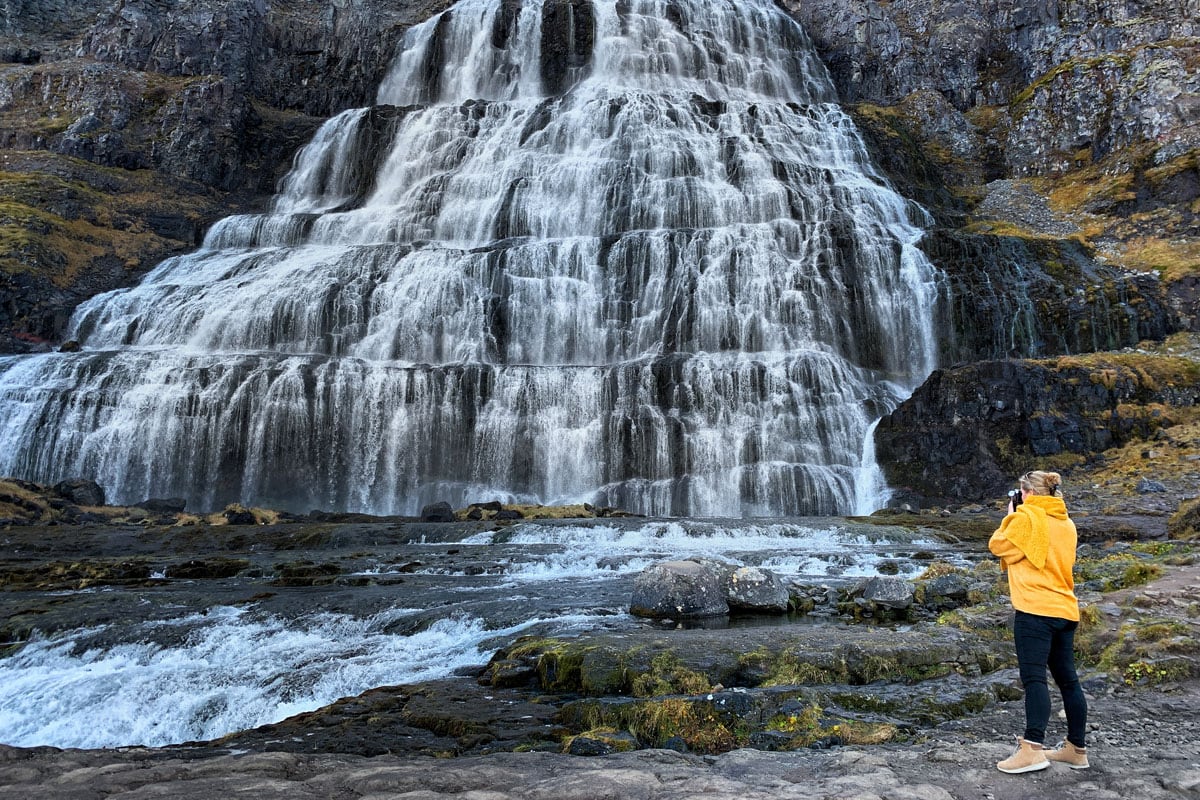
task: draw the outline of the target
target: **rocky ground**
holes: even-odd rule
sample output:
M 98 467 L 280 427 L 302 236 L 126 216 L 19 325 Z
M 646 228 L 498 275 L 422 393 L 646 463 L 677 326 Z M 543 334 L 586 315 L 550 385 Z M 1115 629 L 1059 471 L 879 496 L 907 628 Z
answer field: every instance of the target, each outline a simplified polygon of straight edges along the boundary
M 992 766 L 1009 753 L 1023 713 L 1008 637 L 1006 597 L 990 563 L 960 574 L 974 589 L 955 609 L 904 616 L 888 624 L 860 624 L 858 611 L 843 606 L 839 617 L 813 626 L 797 616 L 735 627 L 630 626 L 560 639 L 518 639 L 501 647 L 492 661 L 445 680 L 372 690 L 308 714 L 211 742 L 169 747 L 84 750 L 0 747 L 0 798 L 36 798 L 253 796 L 257 798 L 354 797 L 592 798 L 759 797 L 886 798 L 1028 798 L 1067 793 L 1076 798 L 1187 797 L 1200 793 L 1200 565 L 1196 564 L 1194 495 L 1169 480 L 1168 492 L 1130 493 L 1102 470 L 1074 476 L 1092 494 L 1080 505 L 1081 552 L 1078 579 L 1085 610 L 1078 652 L 1090 704 L 1091 771 L 1055 767 L 1037 774 L 1008 777 Z M 375 545 L 386 527 L 420 526 L 424 537 L 439 529 L 435 523 L 317 523 L 311 520 L 252 527 L 218 517 L 178 528 L 161 526 L 162 516 L 114 523 L 102 521 L 7 529 L 6 548 L 19 541 L 24 567 L 5 567 L 6 609 L 35 584 L 61 598 L 63 589 L 93 581 L 120 584 L 114 568 L 148 557 L 170 556 L 198 591 L 219 594 L 220 578 L 236 567 L 238 537 L 261 537 L 264 564 L 289 556 L 297 566 L 334 540 L 356 552 Z M 907 524 L 958 532 L 965 547 L 986 534 L 1000 513 L 995 508 L 967 507 L 900 516 Z M 312 591 L 349 591 L 337 574 L 297 569 L 292 578 Z M 114 558 L 68 561 L 66 548 L 100 541 Z M 443 522 L 443 531 L 493 522 Z M 1063 735 L 1061 719 L 1051 723 L 1050 737 Z M 897 525 L 894 514 L 876 518 L 876 524 Z M 1104 513 L 1120 503 L 1125 515 Z
M 543 752 L 501 753 L 456 759 L 386 754 L 373 757 L 335 753 L 264 752 L 225 748 L 122 749 L 99 751 L 0 748 L 0 798 L 57 799 L 245 796 L 259 798 L 488 798 L 735 798 L 803 797 L 908 800 L 988 799 L 999 800 L 1065 795 L 1084 800 L 1197 796 L 1200 792 L 1200 683 L 1193 679 L 1149 688 L 1091 679 L 1090 771 L 1075 771 L 1056 765 L 1042 772 L 1016 776 L 1001 774 L 992 765 L 1009 754 L 1008 737 L 1020 728 L 1021 704 L 1015 700 L 1000 703 L 985 712 L 930 728 L 910 742 L 774 752 L 742 748 L 714 756 L 653 749 L 586 757 Z M 1200 593 L 1200 569 L 1178 569 L 1147 591 Z M 1149 593 L 1144 590 L 1124 598 L 1132 601 Z

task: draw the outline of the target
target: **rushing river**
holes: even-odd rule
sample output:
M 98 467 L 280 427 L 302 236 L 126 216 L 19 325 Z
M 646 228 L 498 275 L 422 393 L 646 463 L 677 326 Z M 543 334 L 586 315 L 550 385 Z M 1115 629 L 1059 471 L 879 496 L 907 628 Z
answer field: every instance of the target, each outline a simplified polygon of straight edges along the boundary
M 638 521 L 525 523 L 491 532 L 425 526 L 418 531 L 380 524 L 337 528 L 320 547 L 273 549 L 261 543 L 222 554 L 250 560 L 252 565 L 235 578 L 202 580 L 171 578 L 172 566 L 197 554 L 180 554 L 170 539 L 143 552 L 159 566 L 154 585 L 48 593 L 7 592 L 0 596 L 5 612 L 44 605 L 57 629 L 36 633 L 22 649 L 0 661 L 0 742 L 21 746 L 106 747 L 135 744 L 158 745 L 208 739 L 275 721 L 375 687 L 443 677 L 482 665 L 499 646 L 524 633 L 559 634 L 660 623 L 635 619 L 626 613 L 634 574 L 658 559 L 703 556 L 762 566 L 805 583 L 828 584 L 878 573 L 885 562 L 902 578 L 916 575 L 934 558 L 962 563 L 962 548 L 901 528 L 819 519 L 781 521 Z M 325 586 L 278 586 L 279 563 L 305 561 L 339 566 L 338 579 Z M 86 553 L 61 554 L 79 561 Z

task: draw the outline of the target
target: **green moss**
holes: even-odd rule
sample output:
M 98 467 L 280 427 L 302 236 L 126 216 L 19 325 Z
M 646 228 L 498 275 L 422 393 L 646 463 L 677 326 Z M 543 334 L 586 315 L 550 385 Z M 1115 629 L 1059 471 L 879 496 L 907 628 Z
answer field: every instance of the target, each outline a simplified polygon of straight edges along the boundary
M 681 738 L 692 751 L 703 753 L 721 753 L 745 744 L 749 732 L 731 714 L 717 710 L 711 702 L 681 698 L 666 698 L 653 700 L 641 700 L 600 708 L 602 725 L 628 730 L 640 741 L 652 747 L 660 747 L 675 736 Z
M 664 651 L 651 659 L 650 670 L 633 678 L 631 685 L 631 693 L 637 697 L 652 697 L 671 694 L 696 694 L 709 691 L 712 685 L 704 674 L 688 669 L 681 665 L 676 655 L 670 651 Z
M 1163 569 L 1160 565 L 1151 563 L 1139 563 L 1128 566 L 1122 575 L 1122 582 L 1124 587 L 1136 586 L 1151 582 L 1163 575 Z
M 1195 656 L 1200 650 L 1200 646 L 1189 625 L 1178 620 L 1155 618 L 1131 620 L 1121 625 L 1116 631 L 1095 641 L 1103 646 L 1098 653 L 1091 651 L 1098 667 L 1116 673 L 1127 683 L 1154 683 L 1193 677 L 1199 672 Z

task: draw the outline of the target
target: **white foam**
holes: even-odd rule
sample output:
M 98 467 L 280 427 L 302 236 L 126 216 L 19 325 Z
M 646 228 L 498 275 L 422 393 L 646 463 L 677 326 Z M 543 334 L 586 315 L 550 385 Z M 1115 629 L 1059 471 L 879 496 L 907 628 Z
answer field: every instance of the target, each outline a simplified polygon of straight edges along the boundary
M 398 608 L 362 619 L 340 614 L 320 614 L 293 622 L 243 609 L 220 608 L 172 622 L 156 622 L 150 628 L 181 627 L 187 629 L 183 643 L 170 647 L 144 640 L 79 651 L 79 643 L 103 631 L 93 628 L 28 643 L 18 654 L 0 661 L 0 740 L 9 745 L 93 748 L 133 745 L 156 746 L 211 738 L 277 721 L 377 687 L 444 677 L 457 668 L 486 661 L 484 644 L 548 621 L 535 619 L 502 629 L 489 630 L 481 620 L 469 617 L 445 618 L 410 636 L 388 634 L 388 624 L 416 612 Z M 586 623 L 591 617 L 567 616 L 551 621 L 556 629 Z
M 924 564 L 905 561 L 898 553 L 915 549 L 941 551 L 945 559 L 958 563 L 963 557 L 948 550 L 945 544 L 932 538 L 882 530 L 868 536 L 836 525 L 822 526 L 791 523 L 651 522 L 639 527 L 542 525 L 528 522 L 503 533 L 483 532 L 464 540 L 462 545 L 488 547 L 501 543 L 518 549 L 516 555 L 506 549 L 495 556 L 505 583 L 548 581 L 564 579 L 599 580 L 634 573 L 659 560 L 704 557 L 720 559 L 739 564 L 765 566 L 784 576 L 876 576 L 883 561 L 898 561 L 899 577 L 911 577 L 923 570 Z M 440 566 L 419 570 L 428 574 L 466 574 Z

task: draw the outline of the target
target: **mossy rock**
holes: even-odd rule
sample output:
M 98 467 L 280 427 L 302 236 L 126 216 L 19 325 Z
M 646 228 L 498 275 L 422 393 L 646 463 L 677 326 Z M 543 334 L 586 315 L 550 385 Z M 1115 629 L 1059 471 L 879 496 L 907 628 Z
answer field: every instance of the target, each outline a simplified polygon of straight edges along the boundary
M 1172 539 L 1193 541 L 1200 538 L 1200 498 L 1182 501 L 1177 510 L 1168 520 L 1168 534 Z

